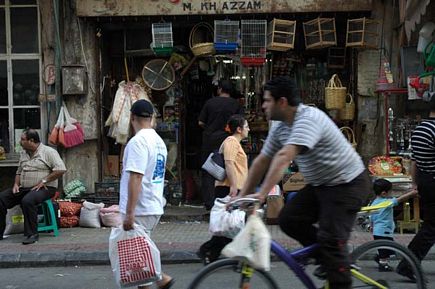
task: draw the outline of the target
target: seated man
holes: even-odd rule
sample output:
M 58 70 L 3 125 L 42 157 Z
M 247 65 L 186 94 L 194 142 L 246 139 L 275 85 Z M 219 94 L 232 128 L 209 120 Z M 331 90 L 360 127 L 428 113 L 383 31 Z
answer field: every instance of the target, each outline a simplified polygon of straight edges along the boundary
M 39 135 L 35 129 L 28 129 L 23 131 L 20 142 L 23 149 L 21 154 L 13 188 L 0 192 L 0 240 L 3 240 L 3 234 L 5 230 L 7 210 L 21 203 L 24 217 L 24 232 L 25 238 L 22 243 L 25 244 L 32 244 L 38 241 L 37 222 L 37 206 L 46 200 L 52 198 L 55 194 L 58 184 L 57 179 L 65 173 L 66 169 L 64 163 L 56 150 L 41 143 Z

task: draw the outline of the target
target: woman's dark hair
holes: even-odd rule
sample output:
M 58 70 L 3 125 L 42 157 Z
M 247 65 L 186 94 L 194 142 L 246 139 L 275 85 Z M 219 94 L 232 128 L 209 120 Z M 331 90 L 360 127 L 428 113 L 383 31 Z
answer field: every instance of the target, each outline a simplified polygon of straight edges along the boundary
M 238 127 L 243 128 L 244 125 L 246 120 L 245 119 L 242 115 L 232 115 L 229 119 L 227 123 L 227 125 L 229 132 L 231 135 L 235 133 Z
M 385 191 L 386 192 L 390 191 L 392 188 L 392 184 L 390 181 L 383 179 L 378 179 L 374 181 L 373 185 L 373 189 L 376 196 L 380 195 L 381 193 Z
M 40 143 L 40 138 L 38 132 L 34 129 L 28 128 L 30 129 L 26 129 L 21 132 L 25 135 L 27 140 L 33 140 L 34 143 Z
M 271 95 L 276 101 L 283 97 L 287 99 L 290 106 L 298 106 L 301 102 L 296 85 L 295 81 L 288 77 L 280 76 L 282 77 L 277 77 L 268 81 L 264 86 L 264 91 L 269 91 Z

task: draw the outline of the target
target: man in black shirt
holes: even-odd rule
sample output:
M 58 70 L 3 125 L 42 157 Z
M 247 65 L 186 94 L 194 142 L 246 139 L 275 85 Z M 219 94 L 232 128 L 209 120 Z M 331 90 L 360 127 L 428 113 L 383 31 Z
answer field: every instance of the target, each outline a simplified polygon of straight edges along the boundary
M 411 138 L 412 158 L 411 174 L 414 188 L 417 188 L 420 199 L 420 203 L 422 207 L 422 213 L 423 223 L 420 229 L 408 246 L 408 247 L 416 256 L 421 261 L 424 259 L 428 252 L 435 242 L 435 97 L 433 96 L 429 101 L 430 110 L 429 119 L 423 121 L 414 131 Z M 408 277 L 414 280 L 414 275 L 403 260 L 397 267 L 397 273 Z
M 223 141 L 229 134 L 224 130 L 229 117 L 235 114 L 243 114 L 243 109 L 237 100 L 231 97 L 232 85 L 230 80 L 220 80 L 218 86 L 218 96 L 212 98 L 207 101 L 200 112 L 198 125 L 203 128 L 202 148 L 201 157 L 201 164 L 203 164 L 211 152 L 219 148 Z M 215 179 L 209 174 L 206 171 L 202 170 L 201 191 L 206 209 L 211 209 L 215 199 L 213 194 Z

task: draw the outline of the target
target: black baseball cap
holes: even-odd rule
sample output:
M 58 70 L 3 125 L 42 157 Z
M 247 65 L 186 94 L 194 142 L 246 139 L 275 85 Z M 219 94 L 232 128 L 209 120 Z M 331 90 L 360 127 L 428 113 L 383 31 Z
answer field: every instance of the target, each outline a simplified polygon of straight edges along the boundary
M 154 112 L 154 108 L 152 104 L 148 101 L 144 99 L 140 99 L 135 102 L 134 103 L 131 108 L 131 110 L 130 110 L 132 114 L 140 117 L 144 117 L 147 118 L 152 116 Z

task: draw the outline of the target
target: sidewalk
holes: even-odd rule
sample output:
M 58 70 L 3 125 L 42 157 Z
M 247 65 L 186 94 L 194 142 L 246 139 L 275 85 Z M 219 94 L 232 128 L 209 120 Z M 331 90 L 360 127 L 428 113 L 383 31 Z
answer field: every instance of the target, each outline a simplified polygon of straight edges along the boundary
M 46 233 L 41 233 L 38 243 L 31 245 L 21 245 L 22 235 L 12 235 L 0 242 L 0 267 L 60 266 L 71 265 L 92 265 L 109 264 L 108 251 L 108 240 L 110 233 L 110 228 L 93 229 L 76 227 L 68 229 L 61 229 L 58 238 Z M 153 233 L 152 238 L 160 249 L 163 263 L 177 263 L 196 262 L 200 261 L 195 253 L 201 244 L 209 239 L 208 228 L 208 223 L 203 221 L 186 222 L 179 221 L 166 222 L 162 221 Z M 285 236 L 280 230 L 278 226 L 268 226 L 273 238 L 290 249 L 299 247 L 298 243 Z M 364 232 L 353 232 L 350 242 L 352 248 L 372 239 L 370 233 Z M 397 234 L 395 239 L 400 243 L 406 245 L 413 238 L 412 234 L 401 235 Z

